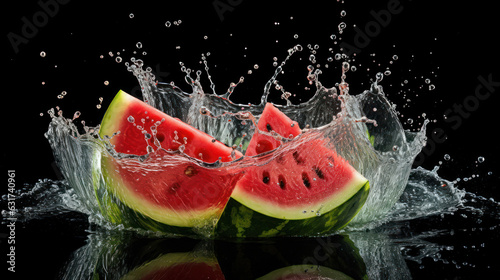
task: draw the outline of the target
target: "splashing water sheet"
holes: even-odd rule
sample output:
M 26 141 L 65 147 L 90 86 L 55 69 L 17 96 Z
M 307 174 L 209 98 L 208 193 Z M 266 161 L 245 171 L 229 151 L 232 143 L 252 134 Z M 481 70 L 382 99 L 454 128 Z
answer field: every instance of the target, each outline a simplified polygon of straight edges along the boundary
M 496 259 L 500 204 L 498 150 L 493 122 L 494 104 L 498 104 L 500 73 L 492 61 L 498 61 L 497 41 L 489 39 L 494 16 L 475 16 L 489 12 L 487 7 L 458 8 L 454 16 L 429 1 L 376 1 L 361 7 L 353 1 L 338 1 L 328 4 L 312 2 L 300 5 L 215 0 L 192 8 L 182 4 L 85 5 L 78 3 L 33 4 L 30 11 L 14 6 L 8 35 L 10 76 L 5 120 L 7 145 L 2 164 L 6 177 L 0 201 L 2 219 L 0 239 L 2 257 L 7 257 L 1 268 L 12 279 L 20 279 L 40 269 L 45 279 L 134 279 L 142 277 L 161 279 L 278 279 L 289 276 L 295 279 L 472 279 L 497 273 Z M 188 142 L 176 151 L 163 150 L 154 129 L 148 132 L 139 119 L 128 119 L 130 124 L 141 129 L 159 145 L 146 148 L 143 156 L 129 156 L 115 152 L 109 138 L 99 135 L 100 122 L 109 103 L 121 88 L 152 106 L 199 129 L 243 154 L 254 133 L 262 133 L 255 126 L 267 101 L 272 103 L 301 127 L 304 137 L 319 137 L 370 181 L 370 192 L 364 206 L 347 227 L 329 236 L 291 237 L 239 242 L 213 239 L 217 216 L 197 224 L 189 234 L 152 226 L 145 216 L 110 216 L 102 209 L 127 208 L 108 191 L 106 177 L 100 165 L 102 157 L 115 160 L 127 171 L 147 175 L 186 161 L 196 167 L 237 173 L 252 165 L 266 165 L 277 153 L 207 166 L 182 154 Z M 465 35 L 475 36 L 474 44 L 439 25 L 443 16 Z M 282 139 L 284 152 L 302 139 Z M 475 54 L 477 43 L 488 58 Z M 170 161 L 154 161 L 162 155 Z M 462 21 L 475 22 L 476 29 Z

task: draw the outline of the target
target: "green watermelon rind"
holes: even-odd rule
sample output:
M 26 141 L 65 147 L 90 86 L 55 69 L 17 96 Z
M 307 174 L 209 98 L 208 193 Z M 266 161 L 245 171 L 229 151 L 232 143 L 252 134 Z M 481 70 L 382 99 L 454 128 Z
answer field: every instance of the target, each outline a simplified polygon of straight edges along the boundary
M 295 237 L 306 236 L 310 237 L 330 235 L 345 227 L 356 215 L 360 211 L 368 196 L 370 187 L 367 181 L 354 195 L 342 204 L 328 212 L 319 215 L 314 217 L 300 220 L 280 219 L 268 216 L 255 211 L 232 198 L 229 201 L 216 227 L 215 236 L 222 239 L 243 238 L 265 238 L 279 236 Z
M 112 121 L 115 115 L 124 115 L 124 113 L 127 109 L 127 104 L 131 103 L 133 97 L 129 95 L 125 92 L 119 89 L 119 91 L 112 100 L 113 108 L 111 111 L 111 106 L 107 109 L 103 118 L 101 122 L 101 126 L 99 132 L 101 138 L 104 138 L 106 135 L 103 134 L 103 131 L 111 131 L 115 132 L 119 131 L 119 127 L 116 122 Z

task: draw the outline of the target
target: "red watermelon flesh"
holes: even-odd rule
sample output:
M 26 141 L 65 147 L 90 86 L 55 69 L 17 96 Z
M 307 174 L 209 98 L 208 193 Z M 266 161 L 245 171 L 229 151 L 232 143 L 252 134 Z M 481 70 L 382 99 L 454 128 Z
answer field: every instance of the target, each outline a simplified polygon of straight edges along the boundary
M 301 129 L 296 121 L 293 121 L 278 109 L 271 103 L 267 103 L 258 122 L 257 127 L 260 131 L 269 132 L 274 131 L 285 138 L 295 137 L 301 133 Z M 266 152 L 274 149 L 281 145 L 282 142 L 273 137 L 268 135 L 262 134 L 256 131 L 251 139 L 246 151 L 245 155 L 252 156 Z
M 327 141 L 318 133 L 310 132 L 302 135 L 298 139 L 285 144 L 284 149 L 277 151 L 273 160 L 263 166 L 257 166 L 247 169 L 242 179 L 238 181 L 232 196 L 235 200 L 257 212 L 276 218 L 292 220 L 310 218 L 327 212 L 341 205 L 359 191 L 368 181 L 360 174 L 345 160 L 327 145 Z M 294 133 L 289 130 L 295 127 L 290 125 L 292 121 L 273 106 L 267 106 L 259 120 L 259 126 L 274 126 L 273 130 L 283 136 Z M 263 141 L 263 134 L 254 134 L 251 143 Z M 259 149 L 246 151 L 252 153 Z
M 121 132 L 111 139 L 117 152 L 145 154 L 148 145 L 153 145 L 151 138 L 145 137 L 146 133 L 156 134 L 163 149 L 157 149 L 142 160 L 134 157 L 126 157 L 116 158 L 105 152 L 100 157 L 101 170 L 108 189 L 126 205 L 132 209 L 152 219 L 168 225 L 184 227 L 203 226 L 204 223 L 210 223 L 219 218 L 238 180 L 242 174 L 230 166 L 206 167 L 188 158 L 169 153 L 167 149 L 178 149 L 176 134 L 181 138 L 187 137 L 184 153 L 196 158 L 198 153 L 203 154 L 197 158 L 212 162 L 221 157 L 222 161 L 230 161 L 232 149 L 217 141 L 210 136 L 161 112 L 124 92 L 120 91 L 110 105 L 101 124 L 100 136 L 109 135 L 119 130 Z M 134 119 L 135 126 L 128 120 L 131 115 Z M 237 152 L 235 157 L 242 157 L 241 153 Z M 156 126 L 151 131 L 150 126 Z
M 116 96 L 107 111 L 101 123 L 100 134 L 103 138 L 106 135 L 110 136 L 119 131 L 110 141 L 114 146 L 115 151 L 121 153 L 137 155 L 144 155 L 153 150 L 157 150 L 160 146 L 165 149 L 175 151 L 183 148 L 183 152 L 191 157 L 199 159 L 205 162 L 212 163 L 219 159 L 223 162 L 228 162 L 233 160 L 242 156 L 241 153 L 223 144 L 204 132 L 200 131 L 176 118 L 174 118 L 139 100 L 129 95 L 121 90 Z M 235 158 L 231 157 L 232 152 Z

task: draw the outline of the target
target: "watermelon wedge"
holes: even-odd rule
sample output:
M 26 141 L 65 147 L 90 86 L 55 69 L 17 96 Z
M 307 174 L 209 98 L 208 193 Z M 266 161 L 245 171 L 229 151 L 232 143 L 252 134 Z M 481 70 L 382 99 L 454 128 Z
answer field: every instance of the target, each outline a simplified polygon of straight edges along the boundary
M 138 224 L 144 228 L 158 230 L 157 223 L 178 227 L 196 227 L 201 228 L 213 225 L 223 210 L 237 181 L 242 175 L 230 167 L 206 164 L 219 160 L 225 162 L 241 157 L 241 153 L 226 146 L 212 137 L 172 117 L 125 93 L 121 90 L 112 101 L 101 123 L 100 134 L 103 138 L 107 135 L 112 135 L 119 131 L 110 141 L 118 155 L 113 155 L 105 151 L 96 156 L 94 178 L 96 193 L 103 214 L 113 222 L 126 222 L 131 217 L 137 216 Z M 188 157 L 178 154 L 181 149 Z M 150 223 L 148 219 L 153 220 L 155 224 Z M 139 157 L 131 155 L 148 155 Z M 129 210 L 135 212 L 130 215 Z
M 310 132 L 301 135 L 291 142 L 282 144 L 283 148 L 273 152 L 273 159 L 268 163 L 247 169 L 243 178 L 238 181 L 218 226 L 218 235 L 228 237 L 234 236 L 241 237 L 264 237 L 280 235 L 294 236 L 301 235 L 321 235 L 331 233 L 345 226 L 357 213 L 361 208 L 366 200 L 369 190 L 369 182 L 333 150 L 329 148 L 328 143 L 318 133 Z M 273 124 L 275 132 L 283 136 L 298 133 L 290 130 L 292 121 L 271 105 L 267 105 L 259 121 L 259 127 L 265 127 L 269 124 Z M 267 135 L 255 133 L 250 143 L 261 143 L 268 140 Z M 248 152 L 258 151 L 260 148 L 251 149 L 249 144 Z M 277 145 L 272 143 L 268 148 L 273 148 Z
M 267 103 L 257 125 L 258 130 L 254 135 L 250 141 L 245 153 L 248 156 L 252 156 L 273 150 L 282 144 L 278 139 L 271 136 L 260 133 L 260 131 L 268 132 L 270 133 L 274 131 L 279 133 L 282 137 L 293 138 L 300 134 L 301 130 L 297 122 L 293 121 L 278 109 L 271 103 Z

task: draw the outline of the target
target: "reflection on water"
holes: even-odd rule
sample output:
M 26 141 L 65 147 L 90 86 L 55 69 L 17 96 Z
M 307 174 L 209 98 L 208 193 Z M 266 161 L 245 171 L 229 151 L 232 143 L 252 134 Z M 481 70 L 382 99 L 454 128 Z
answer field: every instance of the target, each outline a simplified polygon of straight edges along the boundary
M 408 184 L 402 197 L 382 224 L 359 230 L 351 228 L 338 235 L 319 238 L 293 238 L 241 243 L 207 240 L 196 240 L 184 238 L 171 238 L 149 232 L 128 231 L 115 227 L 99 226 L 88 234 L 86 245 L 75 251 L 59 274 L 62 279 L 131 279 L 146 275 L 160 277 L 155 279 L 204 279 L 195 271 L 202 271 L 213 279 L 252 279 L 297 273 L 322 279 L 411 279 L 429 267 L 442 267 L 458 271 L 454 275 L 459 275 L 468 268 L 478 269 L 487 273 L 497 265 L 488 256 L 496 250 L 494 241 L 500 237 L 498 230 L 500 205 L 492 200 L 456 189 L 450 182 L 439 178 L 436 172 L 422 169 L 413 169 L 410 175 Z M 75 223 L 70 214 L 80 212 L 85 208 L 65 181 L 42 180 L 34 185 L 27 185 L 18 189 L 18 223 L 29 224 L 32 220 L 49 221 L 62 212 L 68 223 Z M 4 206 L 6 198 L 2 197 L 0 205 Z M 440 209 L 436 203 L 438 197 L 441 204 Z
M 275 279 L 279 276 L 296 277 L 287 279 L 330 279 L 367 279 L 366 266 L 355 245 L 348 235 L 336 235 L 324 238 L 308 239 L 289 239 L 271 240 L 260 243 L 231 243 L 220 241 L 207 240 L 148 238 L 141 237 L 125 232 L 110 233 L 96 232 L 89 235 L 86 245 L 76 251 L 61 273 L 63 279 L 259 279 Z

